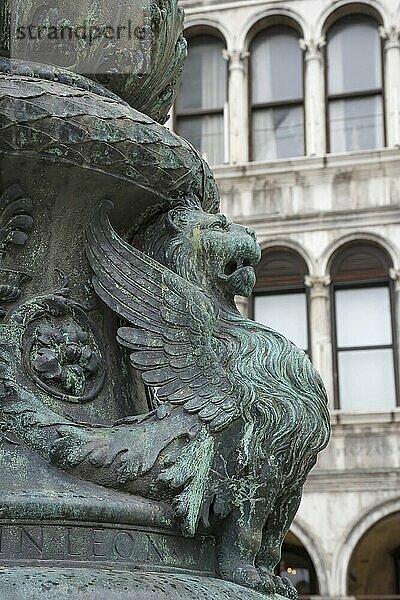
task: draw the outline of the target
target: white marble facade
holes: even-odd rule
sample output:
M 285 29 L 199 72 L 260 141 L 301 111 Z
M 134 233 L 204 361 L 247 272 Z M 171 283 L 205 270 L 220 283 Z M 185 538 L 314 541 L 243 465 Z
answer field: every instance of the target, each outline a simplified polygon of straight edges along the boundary
M 255 227 L 262 247 L 283 246 L 296 250 L 304 259 L 308 267 L 309 309 L 312 359 L 324 378 L 329 394 L 333 399 L 333 370 L 332 365 L 330 259 L 336 250 L 351 240 L 365 240 L 377 243 L 390 255 L 397 345 L 400 339 L 400 2 L 396 0 L 375 0 L 353 3 L 341 0 L 183 0 L 188 38 L 193 33 L 217 35 L 224 41 L 228 75 L 224 116 L 225 163 L 213 166 L 220 187 L 223 211 L 238 221 Z M 301 506 L 292 528 L 293 533 L 306 549 L 315 566 L 321 598 L 342 598 L 351 596 L 349 581 L 352 556 L 366 534 L 385 519 L 400 540 L 400 406 L 382 410 L 378 397 L 375 410 L 349 412 L 332 408 L 333 438 L 309 478 Z M 385 143 L 383 147 L 334 154 L 327 152 L 325 50 L 327 30 L 337 18 L 350 13 L 373 15 L 377 22 L 382 42 Z M 263 27 L 280 22 L 297 24 L 304 61 L 304 104 L 305 156 L 267 161 L 249 162 L 249 53 L 252 36 Z M 376 562 L 374 542 L 378 553 L 379 541 L 377 537 L 370 547 L 368 557 L 360 560 L 360 575 L 367 576 L 362 569 L 377 569 L 376 578 L 384 577 L 385 567 Z M 386 594 L 388 589 L 360 584 L 358 594 Z M 400 594 L 394 582 L 390 592 Z

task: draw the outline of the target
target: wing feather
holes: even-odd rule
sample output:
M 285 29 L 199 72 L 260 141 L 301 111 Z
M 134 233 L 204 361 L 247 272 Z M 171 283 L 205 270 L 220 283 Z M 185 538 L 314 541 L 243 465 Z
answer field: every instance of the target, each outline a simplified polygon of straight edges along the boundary
M 137 329 L 127 328 L 127 332 L 125 333 L 125 328 L 121 327 L 118 331 L 117 336 L 118 342 L 130 348 L 134 349 L 155 348 L 163 348 L 163 344 L 161 339 L 150 332 Z
M 113 204 L 106 200 L 94 212 L 92 223 L 87 236 L 87 256 L 94 274 L 92 282 L 96 293 L 111 309 L 128 322 L 130 326 L 118 328 L 117 341 L 131 350 L 130 360 L 133 366 L 141 371 L 144 382 L 151 386 L 156 386 L 159 398 L 184 407 L 188 412 L 196 414 L 214 430 L 222 429 L 238 416 L 238 404 L 229 374 L 223 367 L 213 345 L 213 331 L 217 316 L 213 304 L 197 287 L 130 245 L 118 235 L 112 227 L 107 214 Z

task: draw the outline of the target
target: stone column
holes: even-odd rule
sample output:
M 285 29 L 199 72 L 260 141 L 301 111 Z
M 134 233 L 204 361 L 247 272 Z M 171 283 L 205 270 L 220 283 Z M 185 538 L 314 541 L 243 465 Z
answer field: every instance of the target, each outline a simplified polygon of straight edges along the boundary
M 325 88 L 324 65 L 323 54 L 322 49 L 326 43 L 324 37 L 317 40 L 311 39 L 309 40 L 299 39 L 300 46 L 304 53 L 305 68 L 304 89 L 305 115 L 306 155 L 320 155 L 326 152 L 325 108 Z
M 248 136 L 248 77 L 247 60 L 249 53 L 242 50 L 235 49 L 233 50 L 223 50 L 223 56 L 228 64 L 228 110 L 226 122 L 228 126 L 229 152 L 229 162 L 234 163 L 247 162 L 249 159 Z
M 397 356 L 400 357 L 400 269 L 391 268 L 389 272 L 389 276 L 394 282 L 394 290 L 395 292 L 394 305 L 393 309 L 395 318 L 394 321 L 396 329 L 397 347 Z M 397 363 L 397 369 L 399 369 L 399 365 Z M 400 372 L 398 372 L 399 378 L 400 376 Z
M 235 302 L 236 306 L 239 311 L 243 316 L 247 317 L 249 316 L 250 308 L 250 299 L 242 297 L 243 296 L 235 296 Z
M 310 304 L 311 351 L 313 364 L 320 373 L 324 381 L 330 400 L 330 406 L 333 407 L 333 383 L 332 360 L 332 346 L 330 316 L 330 300 L 329 296 L 330 276 L 306 276 L 305 278 L 305 284 L 310 290 L 309 294 Z
M 165 127 L 171 131 L 174 131 L 175 125 L 174 121 L 175 117 L 175 105 L 173 105 L 170 110 L 168 118 L 165 124 Z
M 385 95 L 386 129 L 386 142 L 387 146 L 392 147 L 400 144 L 400 29 L 396 25 L 386 28 L 381 27 L 379 31 L 382 39 L 384 40 L 384 73 Z

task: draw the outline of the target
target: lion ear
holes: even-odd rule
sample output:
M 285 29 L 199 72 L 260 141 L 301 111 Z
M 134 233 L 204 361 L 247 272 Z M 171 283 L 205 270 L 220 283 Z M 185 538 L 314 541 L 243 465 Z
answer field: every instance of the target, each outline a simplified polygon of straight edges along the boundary
M 174 231 L 182 232 L 186 225 L 187 226 L 189 219 L 188 215 L 192 211 L 199 211 L 203 212 L 199 199 L 191 192 L 184 197 L 180 199 L 179 204 L 174 208 L 168 211 L 166 215 L 166 222 L 169 227 Z
M 187 219 L 186 219 L 183 211 L 178 209 L 172 209 L 167 212 L 166 217 L 166 225 L 176 232 L 180 232 L 184 229 Z

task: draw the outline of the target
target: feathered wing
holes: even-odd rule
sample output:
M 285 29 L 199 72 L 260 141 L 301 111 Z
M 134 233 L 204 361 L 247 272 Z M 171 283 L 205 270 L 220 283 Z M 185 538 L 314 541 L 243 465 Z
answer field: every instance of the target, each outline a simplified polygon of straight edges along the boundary
M 238 416 L 238 405 L 229 373 L 224 370 L 213 346 L 213 332 L 216 316 L 213 304 L 197 287 L 125 242 L 112 227 L 107 214 L 112 203 L 105 201 L 96 209 L 88 234 L 87 257 L 94 273 L 92 283 L 97 294 L 116 313 L 129 322 L 130 326 L 120 328 L 117 335 L 118 341 L 132 350 L 131 357 L 132 365 L 142 372 L 142 378 L 146 384 L 157 387 L 157 395 L 162 400 L 167 400 L 174 405 L 181 405 L 190 413 L 196 414 L 214 430 L 223 429 Z

